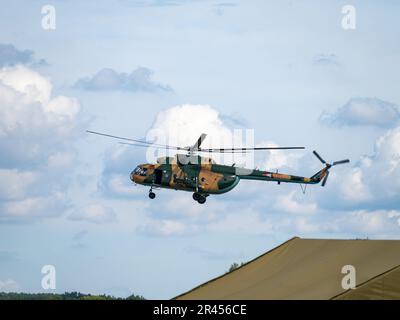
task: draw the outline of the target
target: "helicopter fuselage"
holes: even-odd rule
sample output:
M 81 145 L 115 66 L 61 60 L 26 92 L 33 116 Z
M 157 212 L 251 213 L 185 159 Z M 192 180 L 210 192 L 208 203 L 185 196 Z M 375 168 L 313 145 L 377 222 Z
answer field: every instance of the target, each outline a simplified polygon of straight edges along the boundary
M 131 173 L 131 180 L 135 183 L 148 186 L 186 191 L 193 192 L 197 192 L 203 194 L 220 194 L 225 193 L 233 189 L 240 181 L 239 177 L 229 170 L 224 170 L 216 171 L 212 164 L 187 164 L 183 165 L 175 164 L 141 164 L 136 170 Z M 230 169 L 231 167 L 224 166 Z
M 177 162 L 173 163 L 141 164 L 132 172 L 130 177 L 132 182 L 143 185 L 154 187 L 180 190 L 198 193 L 206 196 L 212 194 L 222 194 L 230 191 L 237 186 L 241 179 L 283 182 L 293 183 L 312 184 L 318 183 L 323 177 L 323 172 L 319 177 L 313 178 L 302 177 L 284 174 L 258 170 L 252 170 L 231 166 L 216 164 L 211 161 L 201 161 L 198 163 L 181 163 Z

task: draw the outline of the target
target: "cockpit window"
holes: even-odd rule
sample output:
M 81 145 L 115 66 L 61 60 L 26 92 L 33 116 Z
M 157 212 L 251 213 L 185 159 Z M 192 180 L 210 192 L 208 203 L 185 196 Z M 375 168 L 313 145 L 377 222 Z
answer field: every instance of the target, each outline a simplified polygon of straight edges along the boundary
M 134 175 L 135 174 L 142 176 L 146 176 L 147 174 L 147 168 L 136 167 L 134 171 Z

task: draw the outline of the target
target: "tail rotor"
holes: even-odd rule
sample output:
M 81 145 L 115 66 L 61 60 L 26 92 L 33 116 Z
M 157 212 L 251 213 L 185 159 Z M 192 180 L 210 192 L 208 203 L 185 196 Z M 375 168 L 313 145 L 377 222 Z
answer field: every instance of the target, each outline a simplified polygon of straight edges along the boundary
M 324 187 L 326 183 L 329 176 L 329 169 L 334 166 L 336 165 L 348 163 L 351 161 L 348 159 L 347 159 L 336 161 L 332 163 L 327 163 L 314 149 L 313 154 L 326 166 L 324 170 L 325 171 L 325 175 L 322 181 L 322 182 L 321 186 Z

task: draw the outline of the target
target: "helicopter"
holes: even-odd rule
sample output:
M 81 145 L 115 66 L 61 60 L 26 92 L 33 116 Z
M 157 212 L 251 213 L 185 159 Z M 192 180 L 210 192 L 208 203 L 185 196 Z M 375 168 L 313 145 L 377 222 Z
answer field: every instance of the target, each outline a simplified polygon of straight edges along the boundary
M 272 150 L 305 149 L 302 147 L 264 147 L 242 148 L 201 148 L 201 145 L 207 135 L 203 133 L 195 143 L 191 146 L 184 147 L 165 145 L 150 142 L 142 140 L 126 138 L 93 131 L 87 130 L 88 133 L 94 134 L 117 139 L 125 141 L 120 143 L 132 146 L 165 148 L 180 151 L 186 151 L 171 157 L 166 156 L 158 158 L 156 163 L 151 163 L 139 164 L 130 174 L 130 179 L 132 183 L 138 184 L 150 187 L 148 195 L 150 199 L 155 199 L 156 195 L 152 189 L 161 188 L 193 192 L 192 198 L 200 204 L 204 204 L 208 196 L 227 193 L 236 187 L 241 180 L 256 180 L 277 182 L 278 184 L 285 183 L 293 183 L 305 185 L 312 184 L 317 184 L 322 181 L 321 185 L 325 186 L 329 175 L 329 171 L 331 167 L 341 164 L 350 163 L 349 159 L 342 160 L 331 163 L 326 162 L 314 149 L 313 154 L 325 165 L 322 169 L 310 177 L 297 176 L 282 173 L 265 171 L 256 169 L 248 169 L 236 167 L 234 163 L 232 166 L 227 165 L 217 164 L 212 158 L 200 156 L 199 153 L 243 153 L 251 151 Z

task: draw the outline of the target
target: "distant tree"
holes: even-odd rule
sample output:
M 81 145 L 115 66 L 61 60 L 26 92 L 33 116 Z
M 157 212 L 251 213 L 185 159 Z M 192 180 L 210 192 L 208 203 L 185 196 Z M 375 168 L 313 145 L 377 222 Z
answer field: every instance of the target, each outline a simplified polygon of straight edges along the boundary
M 0 300 L 146 300 L 143 296 L 133 294 L 125 299 L 126 298 L 121 298 L 103 294 L 104 295 L 97 295 L 85 294 L 78 292 L 66 292 L 62 294 L 52 293 L 19 293 L 11 292 L 7 293 L 3 292 L 0 292 Z
M 138 295 L 133 294 L 129 296 L 125 299 L 128 300 L 146 300 L 143 296 L 139 295 Z
M 227 273 L 231 272 L 240 267 L 244 265 L 245 263 L 246 262 L 242 262 L 239 264 L 235 262 L 233 263 L 232 263 L 229 269 L 226 273 Z

